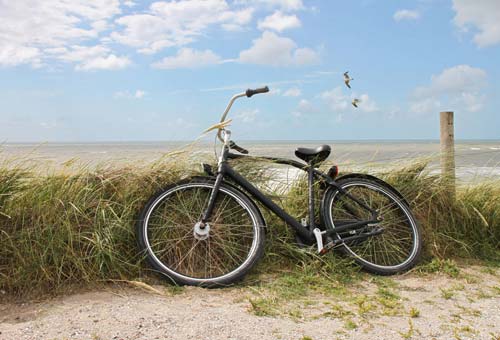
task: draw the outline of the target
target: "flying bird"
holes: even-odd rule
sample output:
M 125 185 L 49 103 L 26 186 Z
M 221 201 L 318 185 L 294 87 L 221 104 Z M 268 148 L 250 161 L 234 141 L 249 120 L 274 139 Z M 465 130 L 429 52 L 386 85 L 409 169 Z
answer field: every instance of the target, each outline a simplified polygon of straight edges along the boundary
M 361 102 L 362 101 L 356 98 L 355 97 L 352 101 L 352 105 L 357 108 L 358 106 L 357 104 Z
M 351 88 L 350 83 L 351 80 L 355 80 L 349 76 L 348 71 L 347 70 L 344 74 L 344 79 L 345 85 L 349 88 Z

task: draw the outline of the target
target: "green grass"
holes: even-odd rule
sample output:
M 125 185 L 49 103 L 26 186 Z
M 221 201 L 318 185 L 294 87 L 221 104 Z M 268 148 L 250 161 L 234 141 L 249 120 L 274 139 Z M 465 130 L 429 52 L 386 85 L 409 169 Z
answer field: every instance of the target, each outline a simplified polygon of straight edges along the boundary
M 345 328 L 348 330 L 353 330 L 358 328 L 358 325 L 351 319 L 349 319 L 345 321 Z
M 137 251 L 134 227 L 136 217 L 143 205 L 154 192 L 184 176 L 194 175 L 196 166 L 187 162 L 184 155 L 172 155 L 153 164 L 122 167 L 75 168 L 68 162 L 68 168 L 41 174 L 25 164 L 0 164 L 0 289 L 15 297 L 41 293 L 55 293 L 68 286 L 96 284 L 113 280 L 154 279 L 154 276 Z M 458 275 L 457 266 L 448 258 L 463 257 L 485 260 L 497 267 L 500 259 L 500 181 L 483 183 L 457 189 L 456 200 L 450 200 L 443 187 L 439 177 L 427 174 L 422 164 L 379 175 L 405 194 L 423 229 L 425 239 L 424 260 L 428 263 L 420 267 L 423 272 L 441 271 L 453 276 Z M 335 295 L 343 292 L 342 286 L 359 278 L 359 269 L 335 250 L 322 258 L 309 251 L 296 247 L 294 236 L 283 222 L 267 212 L 263 212 L 268 225 L 266 254 L 263 260 L 243 284 L 256 287 L 273 286 L 275 296 L 270 299 L 287 300 L 318 292 Z M 269 193 L 295 217 L 305 217 L 307 213 L 307 191 L 303 181 L 295 184 L 285 197 L 265 185 L 269 175 L 263 176 L 262 168 L 254 163 L 238 163 L 238 167 Z M 396 302 L 389 287 L 381 287 L 378 293 L 379 302 L 393 309 Z M 259 313 L 272 313 L 271 309 L 266 307 L 267 296 L 253 301 Z M 360 311 L 367 312 L 373 307 L 360 303 Z M 265 274 L 275 274 L 272 282 L 266 282 Z
M 359 295 L 354 299 L 354 303 L 357 305 L 358 309 L 358 313 L 360 316 L 364 316 L 376 310 L 376 306 L 374 302 L 369 299 L 367 295 Z
M 405 332 L 399 332 L 403 339 L 410 339 L 414 336 L 416 331 L 414 327 L 413 323 L 411 319 L 408 320 L 409 327 L 407 331 Z
M 455 293 L 453 289 L 447 289 L 441 288 L 441 295 L 444 299 L 448 300 L 454 297 Z
M 413 307 L 412 307 L 409 312 L 410 317 L 413 318 L 418 318 L 420 316 L 420 312 L 417 308 Z
M 459 277 L 460 271 L 455 262 L 451 259 L 447 259 L 433 258 L 431 261 L 420 266 L 419 267 L 419 272 L 424 273 L 434 273 L 438 272 L 440 273 L 444 273 L 454 278 Z
M 270 298 L 256 298 L 254 299 L 250 298 L 249 300 L 251 308 L 250 311 L 257 316 L 274 316 L 279 314 L 275 306 L 277 304 Z

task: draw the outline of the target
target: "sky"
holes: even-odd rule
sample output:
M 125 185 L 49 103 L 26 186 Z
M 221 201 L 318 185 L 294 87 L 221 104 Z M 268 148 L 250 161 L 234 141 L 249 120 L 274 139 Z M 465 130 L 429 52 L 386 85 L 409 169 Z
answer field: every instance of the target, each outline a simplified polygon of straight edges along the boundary
M 270 86 L 270 93 L 237 100 L 231 113 L 234 140 L 353 140 L 366 139 L 439 139 L 439 111 L 455 111 L 455 139 L 500 139 L 500 0 L 414 0 L 400 1 L 352 0 L 178 0 L 174 1 L 74 0 L 0 0 L 0 142 L 70 142 L 194 140 L 207 127 L 217 122 L 230 97 L 251 87 Z M 344 85 L 342 74 L 349 70 L 352 90 Z M 355 97 L 361 100 L 357 109 L 350 104 Z

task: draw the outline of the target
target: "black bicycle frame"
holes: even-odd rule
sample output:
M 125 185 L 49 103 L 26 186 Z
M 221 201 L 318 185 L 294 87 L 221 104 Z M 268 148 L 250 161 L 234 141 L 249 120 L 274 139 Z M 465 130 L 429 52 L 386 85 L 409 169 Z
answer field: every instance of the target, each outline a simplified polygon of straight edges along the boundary
M 322 178 L 329 185 L 334 186 L 342 194 L 348 197 L 362 207 L 371 212 L 372 216 L 371 220 L 360 221 L 352 223 L 347 223 L 328 231 L 327 235 L 360 228 L 365 226 L 370 223 L 375 223 L 380 222 L 377 218 L 378 213 L 342 189 L 332 178 L 316 169 L 311 164 L 305 164 L 292 160 L 268 157 L 258 157 L 258 158 L 272 161 L 275 163 L 289 165 L 300 169 L 308 173 L 309 199 L 309 226 L 303 226 L 298 220 L 291 216 L 231 167 L 227 162 L 228 159 L 249 158 L 250 156 L 241 155 L 230 153 L 228 147 L 224 147 L 216 177 L 214 187 L 211 193 L 207 208 L 202 217 L 202 223 L 208 222 L 212 213 L 220 186 L 226 176 L 239 185 L 255 199 L 261 203 L 284 221 L 290 226 L 302 237 L 304 241 L 313 242 L 315 238 L 313 231 L 316 227 L 315 223 L 314 204 L 314 178 Z

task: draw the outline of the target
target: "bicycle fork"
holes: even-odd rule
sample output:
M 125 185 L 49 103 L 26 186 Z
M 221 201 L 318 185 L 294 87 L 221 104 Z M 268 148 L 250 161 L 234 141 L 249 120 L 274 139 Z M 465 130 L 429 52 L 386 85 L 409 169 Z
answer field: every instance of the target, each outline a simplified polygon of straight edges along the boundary
M 206 223 L 208 222 L 212 214 L 216 201 L 219 190 L 224 177 L 223 173 L 219 172 L 218 173 L 213 188 L 210 195 L 207 207 L 203 214 L 201 218 L 201 227 L 199 228 L 204 228 Z

